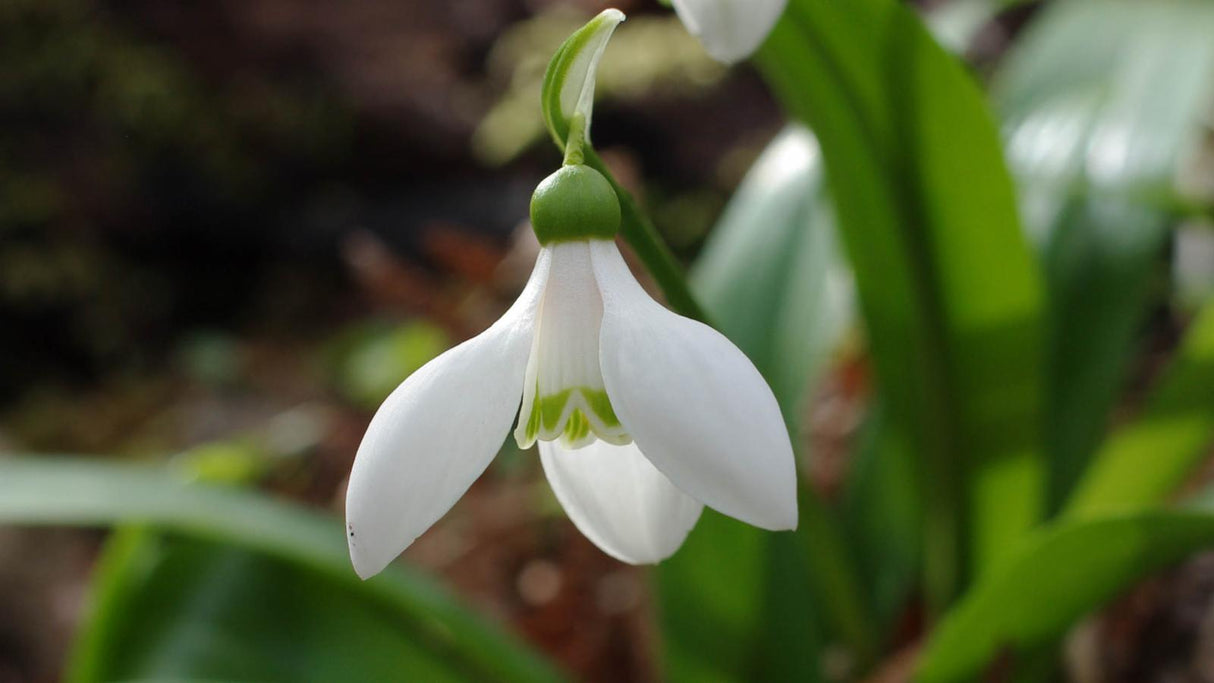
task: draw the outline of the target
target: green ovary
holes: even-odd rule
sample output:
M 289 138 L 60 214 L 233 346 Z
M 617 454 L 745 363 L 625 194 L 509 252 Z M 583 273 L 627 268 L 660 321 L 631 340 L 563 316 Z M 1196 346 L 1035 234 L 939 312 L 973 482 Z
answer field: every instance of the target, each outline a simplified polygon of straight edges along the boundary
M 587 445 L 597 438 L 616 445 L 626 445 L 632 441 L 619 421 L 604 390 L 585 387 L 575 387 L 542 397 L 537 394 L 529 410 L 524 410 L 525 426 L 514 434 L 520 448 L 528 448 L 537 440 L 553 441 L 559 439 L 564 447 L 572 449 Z

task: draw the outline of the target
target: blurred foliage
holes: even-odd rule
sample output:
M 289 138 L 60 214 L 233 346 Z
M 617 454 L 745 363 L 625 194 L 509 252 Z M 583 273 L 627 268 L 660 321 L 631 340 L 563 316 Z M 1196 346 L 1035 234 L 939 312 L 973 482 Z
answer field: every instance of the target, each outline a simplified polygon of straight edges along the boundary
M 1066 517 L 1090 517 L 1105 513 L 1145 508 L 1172 495 L 1208 456 L 1210 443 L 1214 436 L 1214 305 L 1207 304 L 1188 328 L 1185 338 L 1168 368 L 1161 374 L 1136 419 L 1113 431 L 1096 454 L 1080 486 L 1072 493 L 1063 512 Z
M 374 321 L 359 324 L 340 333 L 331 344 L 333 383 L 351 403 L 369 410 L 376 408 L 406 377 L 452 345 L 447 335 L 442 329 L 423 321 L 414 321 L 396 326 Z
M 441 671 L 463 678 L 529 681 L 555 679 L 555 673 L 535 655 L 473 615 L 424 577 L 397 567 L 363 583 L 351 571 L 341 526 L 331 518 L 233 487 L 187 482 L 182 475 L 158 468 L 45 458 L 0 458 L 0 521 L 6 523 L 98 526 L 139 520 L 199 541 L 166 541 L 130 530 L 113 541 L 99 579 L 97 608 L 75 664 L 76 680 L 112 680 L 116 677 L 194 677 L 208 673 L 248 680 L 280 675 L 291 681 L 303 671 L 314 671 L 320 680 L 361 664 L 381 673 L 394 661 L 399 667 L 406 652 L 416 655 L 416 671 Z M 313 670 L 271 654 L 300 641 L 316 644 Z M 263 649 L 249 644 L 254 632 L 261 633 Z M 156 641 L 144 637 L 149 627 L 159 635 Z
M 1200 1 L 1175 0 L 1162 2 L 1059 3 L 1043 13 L 1009 53 L 995 78 L 994 95 L 1004 119 L 1009 161 L 1019 180 L 1026 227 L 1039 245 L 1050 297 L 1044 444 L 1051 468 L 1050 504 L 1053 511 L 1062 504 L 1106 432 L 1110 413 L 1118 398 L 1146 314 L 1168 298 L 1161 281 L 1171 227 L 1184 203 L 1178 196 L 1180 172 L 1195 156 L 1214 101 L 1214 46 L 1207 37 L 1214 31 L 1214 6 Z M 1205 181 L 1204 201 L 1214 200 L 1214 182 Z
M 1041 532 L 1001 569 L 980 582 L 940 625 L 922 656 L 918 680 L 926 682 L 976 680 L 986 664 L 1003 648 L 1012 647 L 1024 654 L 1059 637 L 1069 625 L 1111 598 L 1134 580 L 1214 543 L 1214 517 L 1209 510 L 1180 511 L 1152 511 L 1064 523 Z
M 1037 443 L 1040 392 L 1041 282 L 1020 230 L 1011 182 L 1003 166 L 1001 148 L 981 93 L 961 65 L 937 45 L 912 11 L 894 1 L 868 0 L 847 5 L 794 0 L 764 48 L 761 65 L 790 112 L 810 123 L 818 137 L 831 184 L 840 233 L 850 259 L 890 429 L 914 453 L 925 510 L 925 565 L 927 597 L 934 611 L 944 609 L 973 575 L 988 567 L 1040 518 L 1043 468 Z M 885 26 L 885 41 L 872 41 L 869 26 Z
M 71 663 L 68 681 L 159 680 L 329 681 L 340 680 L 394 680 L 403 676 L 430 681 L 480 680 L 474 674 L 447 660 L 381 606 L 370 603 L 357 594 L 307 570 L 229 546 L 173 537 L 163 538 L 141 529 L 124 529 L 110 538 L 96 577 L 98 610 Z
M 808 118 L 820 142 L 840 225 L 854 270 L 882 401 L 872 403 L 866 426 L 853 442 L 852 486 L 841 512 L 854 540 L 849 561 L 877 623 L 892 631 L 913 605 L 911 590 L 922 557 L 926 594 L 945 621 L 920 670 L 926 680 L 974 680 L 992 655 L 1010 645 L 1023 676 L 1048 676 L 1053 660 L 1031 657 L 1082 615 L 1133 580 L 1211 543 L 1203 512 L 1193 523 L 1111 520 L 1103 510 L 1156 505 L 1185 481 L 1211 441 L 1205 367 L 1206 316 L 1194 323 L 1179 357 L 1140 419 L 1118 432 L 1089 478 L 1100 508 L 1082 507 L 1093 519 L 1037 528 L 1048 484 L 1040 465 L 1048 463 L 1054 505 L 1084 470 L 1083 457 L 1059 451 L 1057 430 L 1088 431 L 1092 445 L 1099 443 L 1108 411 L 1122 393 L 1130 340 L 1140 333 L 1145 302 L 1167 305 L 1159 278 L 1139 276 L 1165 269 L 1167 228 L 1208 199 L 1171 192 L 1186 155 L 1199 149 L 1209 98 L 1208 41 L 1199 40 L 1210 5 L 1200 3 L 1132 3 L 1121 12 L 1097 3 L 1066 2 L 1041 15 L 996 76 L 997 96 L 1004 104 L 1009 152 L 1047 279 L 1040 281 L 1022 239 L 994 133 L 977 91 L 895 3 L 794 3 L 763 53 L 762 65 L 791 112 Z M 781 325 L 763 317 L 784 300 L 769 287 L 795 250 L 769 232 L 789 219 L 778 181 L 768 178 L 768 195 L 739 226 L 728 211 L 704 257 L 722 277 L 709 302 L 733 301 L 713 314 L 764 368 Z M 702 603 L 670 602 L 667 620 L 675 678 L 696 679 L 686 660 L 706 646 L 694 638 L 713 613 L 712 599 Z M 664 588 L 672 601 L 680 596 L 681 560 L 728 567 L 727 553 L 692 544 L 669 564 Z M 820 651 L 807 676 L 820 676 L 830 658 L 822 644 L 837 637 L 857 652 L 840 623 L 827 620 L 802 643 Z M 794 389 L 816 347 L 802 343 L 788 360 L 774 364 L 773 387 L 787 380 Z M 793 626 L 760 609 L 768 617 L 761 628 L 739 616 L 734 648 Z M 838 597 L 821 591 L 811 570 L 803 575 L 812 595 L 796 612 L 821 616 Z M 995 10 L 969 3 L 954 35 L 956 45 Z M 762 667 L 756 654 L 716 666 L 744 679 Z M 971 545 L 977 564 L 959 574 L 947 558 Z M 830 212 L 800 230 L 810 233 L 832 223 Z M 831 330 L 831 314 L 817 310 L 811 321 Z M 1043 416 L 1049 441 L 1039 444 L 1033 436 Z M 926 501 L 927 537 L 920 536 L 920 501 Z M 1128 32 L 1113 42 L 1094 24 Z M 1038 333 L 1019 335 L 1028 315 Z M 810 557 L 840 551 L 819 544 Z M 873 25 L 883 26 L 883 41 L 872 41 Z M 960 527 L 969 510 L 973 533 Z M 1160 37 L 1184 23 L 1172 41 Z M 992 457 L 983 475 L 982 448 Z M 794 309 L 816 310 L 802 299 Z M 816 290 L 797 286 L 799 298 Z
M 772 385 L 790 423 L 795 425 L 803 411 L 803 393 L 832 359 L 832 355 L 854 321 L 853 286 L 850 270 L 842 263 L 833 214 L 826 192 L 817 140 L 805 129 L 793 126 L 779 135 L 751 169 L 706 243 L 690 279 L 715 322 L 743 349 Z

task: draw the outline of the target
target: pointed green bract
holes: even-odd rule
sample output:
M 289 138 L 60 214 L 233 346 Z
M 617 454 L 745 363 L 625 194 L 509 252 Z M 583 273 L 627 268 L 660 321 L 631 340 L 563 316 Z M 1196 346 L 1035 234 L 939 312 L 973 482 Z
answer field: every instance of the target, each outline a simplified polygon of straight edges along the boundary
M 545 124 L 559 147 L 564 149 L 570 130 L 570 122 L 576 112 L 586 117 L 583 140 L 588 142 L 597 67 L 608 41 L 615 29 L 626 17 L 617 9 L 606 9 L 570 36 L 554 55 L 545 74 L 541 98 Z

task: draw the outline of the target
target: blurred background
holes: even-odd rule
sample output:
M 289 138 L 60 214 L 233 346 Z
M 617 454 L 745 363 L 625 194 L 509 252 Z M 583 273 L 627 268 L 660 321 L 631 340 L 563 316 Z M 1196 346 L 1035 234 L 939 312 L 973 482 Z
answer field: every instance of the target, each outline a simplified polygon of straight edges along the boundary
M 0 453 L 74 454 L 105 462 L 162 463 L 214 483 L 251 487 L 335 517 L 341 514 L 346 476 L 369 417 L 388 392 L 419 365 L 493 321 L 518 294 L 538 249 L 525 221 L 531 190 L 560 163 L 539 116 L 540 79 L 556 46 L 606 3 L 593 0 L 254 0 L 172 3 L 149 0 L 5 0 L 0 3 Z M 374 617 L 338 618 L 340 597 L 306 575 L 285 581 L 272 565 L 204 541 L 152 538 L 147 530 L 0 527 L 0 683 L 52 682 L 118 651 L 126 658 L 107 671 L 155 671 L 158 658 L 186 660 L 220 644 L 238 660 L 245 635 L 281 659 L 343 631 L 376 633 Z M 449 515 L 405 553 L 405 563 L 439 579 L 475 611 L 503 624 L 580 681 L 659 681 L 661 646 L 651 574 L 604 556 L 565 519 L 533 458 L 507 441 L 502 454 Z M 779 105 L 751 65 L 726 68 L 712 61 L 670 10 L 656 0 L 617 0 L 630 19 L 613 41 L 600 73 L 593 139 L 615 176 L 639 198 L 676 256 L 691 265 L 751 164 L 787 123 Z M 1214 556 L 1206 554 L 1130 590 L 1076 638 L 1092 680 L 1203 681 L 1214 671 Z M 871 369 L 854 337 L 836 353 L 803 411 L 808 483 L 828 502 L 839 500 L 870 399 Z M 1157 305 L 1127 334 L 1138 341 L 1121 404 L 1134 406 L 1177 342 L 1184 317 Z M 965 55 L 980 79 L 992 69 L 1041 7 L 1025 4 L 967 32 Z M 1186 287 L 1208 292 L 1214 244 L 1204 226 L 1184 233 L 1186 250 L 1163 244 L 1150 259 L 1156 265 L 1176 259 Z M 265 613 L 295 605 L 300 620 L 333 621 L 304 642 L 267 642 Z M 888 649 L 895 653 L 919 637 L 924 619 L 922 601 L 911 594 L 890 617 Z M 849 658 L 827 648 L 822 667 L 833 680 L 848 680 Z M 125 616 L 99 625 L 88 620 L 101 603 L 126 600 Z M 288 665 L 249 679 L 299 680 Z M 895 659 L 881 674 L 902 681 L 908 669 Z M 1145 275 L 1145 289 L 1164 287 L 1158 267 Z M 365 680 L 343 674 L 340 652 L 329 680 Z M 962 10 L 947 21 L 972 24 Z

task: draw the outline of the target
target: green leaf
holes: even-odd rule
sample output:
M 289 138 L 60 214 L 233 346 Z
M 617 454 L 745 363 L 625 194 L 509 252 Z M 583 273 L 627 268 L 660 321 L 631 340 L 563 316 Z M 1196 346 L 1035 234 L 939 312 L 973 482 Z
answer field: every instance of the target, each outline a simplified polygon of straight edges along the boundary
M 962 66 L 933 41 L 911 9 L 891 0 L 793 0 L 760 55 L 764 73 L 789 111 L 810 123 L 820 141 L 843 238 L 853 268 L 882 395 L 887 405 L 890 425 L 918 462 L 926 517 L 925 566 L 931 602 L 938 610 L 956 595 L 967 574 L 989 566 L 1039 519 L 1043 484 L 1036 423 L 1040 405 L 1041 282 L 1019 226 L 1011 183 L 1003 164 L 999 140 L 980 91 Z
M 849 539 L 862 574 L 861 581 L 867 590 L 877 628 L 882 635 L 889 634 L 909 602 L 921 564 L 920 532 L 923 515 L 919 489 L 915 485 L 915 465 L 908 452 L 890 428 L 879 403 L 872 408 L 857 440 L 842 507 L 845 537 Z
M 343 531 L 334 519 L 246 491 L 191 483 L 163 468 L 44 457 L 0 458 L 0 524 L 103 526 L 141 521 L 200 539 L 221 542 L 257 552 L 306 569 L 369 600 L 411 624 L 418 639 L 441 646 L 444 658 L 490 678 L 519 681 L 560 680 L 560 676 L 544 661 L 517 640 L 476 617 L 430 579 L 397 565 L 370 581 L 360 582 L 350 566 Z
M 917 678 L 921 683 L 937 683 L 980 680 L 983 667 L 996 655 L 1010 647 L 1014 653 L 1030 651 L 1061 636 L 1070 625 L 1116 595 L 1134 581 L 1214 543 L 1214 512 L 1208 510 L 1150 511 L 1059 524 L 1037 534 L 997 570 L 983 579 L 944 619 L 921 654 Z
M 663 635 L 664 679 L 672 681 L 718 682 L 754 680 L 760 668 L 777 669 L 797 668 L 792 660 L 812 659 L 820 652 L 824 640 L 813 622 L 815 609 L 797 609 L 807 604 L 803 597 L 805 574 L 797 571 L 796 551 L 787 546 L 797 544 L 792 534 L 774 534 L 757 529 L 707 509 L 680 551 L 659 566 L 657 573 L 660 601 L 660 620 Z M 788 585 L 795 592 L 785 597 L 794 608 L 792 612 L 768 613 L 770 591 Z M 767 637 L 773 634 L 782 641 L 795 640 L 798 647 L 775 652 L 763 650 Z M 800 670 L 801 680 L 813 681 L 821 679 L 816 665 Z M 794 558 L 775 558 L 776 552 L 792 553 Z M 778 574 L 784 580 L 777 586 L 770 582 Z
M 444 645 L 425 642 L 409 620 L 355 590 L 298 565 L 216 543 L 174 537 L 164 538 L 145 529 L 123 528 L 110 538 L 95 580 L 97 606 L 76 646 L 68 678 L 72 682 L 187 679 L 279 681 L 392 680 L 477 681 L 476 672 L 461 669 L 460 657 L 444 658 Z
M 1209 302 L 1190 326 L 1178 354 L 1153 392 L 1145 408 L 1137 418 L 1115 432 L 1100 451 L 1069 501 L 1065 514 L 1069 517 L 1089 517 L 1108 512 L 1139 509 L 1164 500 L 1177 489 L 1208 454 L 1209 445 L 1214 439 L 1214 302 Z
M 1172 216 L 1172 187 L 1185 153 L 1198 147 L 1214 86 L 1214 6 L 1201 1 L 1080 0 L 1054 4 L 1042 13 L 1008 57 L 997 78 L 996 94 L 1005 120 L 1009 160 L 1019 180 L 1028 227 L 1041 245 L 1050 297 L 1044 442 L 1051 466 L 1050 505 L 1055 510 L 1067 496 L 1106 433 L 1110 411 L 1115 404 L 1147 309 L 1164 291 L 1151 285 L 1159 277 Z

